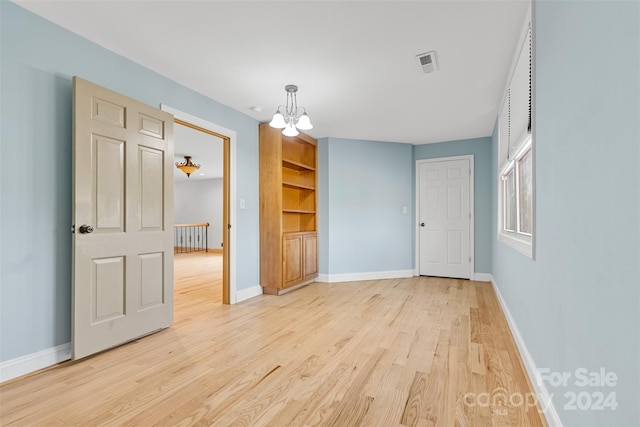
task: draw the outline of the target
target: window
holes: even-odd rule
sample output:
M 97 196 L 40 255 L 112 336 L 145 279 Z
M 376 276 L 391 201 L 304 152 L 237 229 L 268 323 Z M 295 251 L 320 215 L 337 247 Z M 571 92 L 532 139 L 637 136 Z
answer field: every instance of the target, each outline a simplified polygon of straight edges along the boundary
M 502 106 L 499 118 L 499 155 L 498 239 L 533 259 L 534 217 L 534 196 L 533 141 L 531 130 L 531 28 L 528 24 L 515 64 Z
M 502 188 L 502 197 L 503 223 L 502 232 L 515 233 L 525 236 L 531 236 L 533 229 L 533 220 L 532 209 L 533 205 L 532 178 L 532 164 L 531 137 L 529 136 L 523 143 L 519 152 L 504 168 L 501 174 Z
M 504 205 L 504 231 L 515 232 L 516 230 L 516 213 L 517 215 L 516 195 L 515 172 L 513 168 L 512 168 L 502 176 L 503 183 Z
M 531 139 L 529 136 L 529 147 L 516 161 L 516 165 L 518 173 L 518 182 L 517 186 L 518 200 L 518 218 L 517 231 L 522 234 L 531 235 L 533 230 L 532 201 L 532 189 L 533 185 L 532 180 L 532 154 L 530 144 Z

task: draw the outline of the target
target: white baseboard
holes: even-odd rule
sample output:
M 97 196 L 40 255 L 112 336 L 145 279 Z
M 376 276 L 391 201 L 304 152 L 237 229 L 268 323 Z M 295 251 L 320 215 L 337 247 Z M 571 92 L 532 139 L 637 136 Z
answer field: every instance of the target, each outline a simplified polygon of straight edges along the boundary
M 0 383 L 19 377 L 70 359 L 71 357 L 71 343 L 66 343 L 61 345 L 16 358 L 0 363 Z M 262 294 L 262 287 L 258 285 L 250 288 L 241 290 L 236 293 L 236 298 L 237 302 L 243 301 Z
M 472 279 L 472 280 L 477 281 L 488 282 L 492 282 L 493 278 L 491 274 L 485 273 L 474 273 Z
M 332 283 L 343 282 L 386 279 L 403 278 L 413 277 L 413 269 L 409 270 L 400 270 L 390 271 L 370 272 L 337 274 L 320 274 L 316 280 L 318 282 Z
M 521 357 L 529 378 L 529 380 L 533 387 L 542 410 L 549 426 L 552 427 L 562 427 L 562 423 L 552 401 L 552 397 L 543 382 L 538 380 L 538 369 L 531 355 L 528 350 L 513 318 L 508 308 L 492 275 L 489 273 L 491 283 L 499 302 L 513 336 Z
M 244 289 L 236 292 L 236 301 L 237 303 L 254 297 L 263 294 L 263 289 L 261 286 L 257 285 L 246 289 Z
M 491 282 L 492 280 L 492 275 L 487 273 L 473 273 L 472 278 L 471 276 L 470 280 L 486 282 Z M 419 271 L 416 267 L 414 270 L 413 268 L 413 276 L 419 276 Z
M 36 352 L 0 363 L 0 383 L 6 381 L 16 378 L 70 359 L 71 357 L 71 343 L 66 343 L 61 345 Z

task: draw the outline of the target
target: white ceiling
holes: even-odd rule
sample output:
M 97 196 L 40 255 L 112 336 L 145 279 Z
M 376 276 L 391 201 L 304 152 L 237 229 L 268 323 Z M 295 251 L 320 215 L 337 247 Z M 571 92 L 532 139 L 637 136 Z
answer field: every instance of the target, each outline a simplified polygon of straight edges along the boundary
M 420 144 L 491 135 L 511 60 L 529 7 L 529 1 L 514 0 L 378 1 L 229 1 L 207 0 L 194 1 L 16 0 L 18 4 L 88 39 L 188 87 L 261 121 L 269 120 L 276 107 L 285 101 L 284 85 L 293 83 L 300 87 L 298 94 L 299 105 L 306 107 L 315 126 L 309 133 L 315 137 L 336 137 Z M 437 51 L 440 71 L 428 75 L 423 73 L 415 56 L 431 50 Z M 262 106 L 262 113 L 250 110 L 251 106 Z
M 192 156 L 192 162 L 201 165 L 200 169 L 188 176 L 176 167 L 174 170 L 174 181 L 191 181 L 205 179 L 215 179 L 223 177 L 223 143 L 222 139 L 181 125 L 177 124 L 174 127 L 174 162 L 184 162 L 184 156 Z

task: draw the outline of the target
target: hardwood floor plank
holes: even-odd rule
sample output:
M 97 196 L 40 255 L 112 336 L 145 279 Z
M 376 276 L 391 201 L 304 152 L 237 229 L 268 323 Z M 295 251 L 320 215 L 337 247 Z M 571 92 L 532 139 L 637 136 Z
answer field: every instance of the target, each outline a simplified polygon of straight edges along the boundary
M 288 425 L 293 426 L 300 426 L 304 425 L 307 419 L 313 414 L 323 401 L 327 400 L 326 398 L 330 391 L 335 390 L 339 383 L 346 378 L 348 378 L 350 373 L 354 371 L 353 367 L 345 364 L 341 364 L 332 372 L 327 376 L 317 388 L 313 388 L 314 390 L 313 394 L 308 398 L 304 400 L 303 408 L 293 417 Z
M 0 385 L 0 424 L 4 426 L 44 425 L 51 426 L 177 425 L 308 426 L 347 425 L 376 426 L 480 426 L 499 425 L 542 426 L 547 425 L 536 408 L 502 403 L 479 405 L 477 396 L 533 392 L 491 284 L 461 280 L 425 277 L 341 283 L 316 283 L 279 297 L 262 295 L 232 306 L 221 305 L 221 257 L 217 254 L 198 253 L 175 256 L 175 322 L 170 328 L 78 362 L 61 364 L 42 372 Z
M 442 420 L 446 417 L 445 410 L 445 382 L 447 378 L 447 364 L 449 349 L 449 336 L 447 330 L 441 330 L 438 343 L 429 375 L 426 377 L 425 404 L 421 411 L 420 418 L 423 418 L 435 425 L 445 425 Z
M 271 427 L 294 426 L 293 421 L 297 414 L 304 410 L 306 403 L 296 400 L 289 400 L 282 410 L 281 410 L 270 419 L 265 425 L 267 427 Z
M 421 409 L 423 407 L 424 403 L 426 388 L 426 374 L 422 372 L 416 372 L 403 411 L 400 421 L 402 425 L 413 427 L 419 425 Z
M 369 357 L 366 364 L 360 369 L 359 373 L 349 387 L 340 403 L 327 420 L 326 425 L 358 425 L 353 423 L 365 416 L 374 397 L 364 395 L 364 389 L 368 381 L 376 368 L 387 352 L 387 349 L 379 348 L 376 352 Z
M 472 373 L 486 375 L 487 371 L 487 367 L 484 358 L 484 352 L 481 345 L 473 342 L 469 344 L 471 350 L 469 355 L 471 364 L 471 369 Z

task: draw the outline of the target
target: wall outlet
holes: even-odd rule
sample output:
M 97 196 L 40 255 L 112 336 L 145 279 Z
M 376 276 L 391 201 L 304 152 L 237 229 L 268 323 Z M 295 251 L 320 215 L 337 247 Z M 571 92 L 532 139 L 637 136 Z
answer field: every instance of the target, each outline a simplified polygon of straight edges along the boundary
M 407 214 L 408 213 L 408 209 L 407 206 L 403 206 L 402 208 L 402 212 L 403 214 Z

